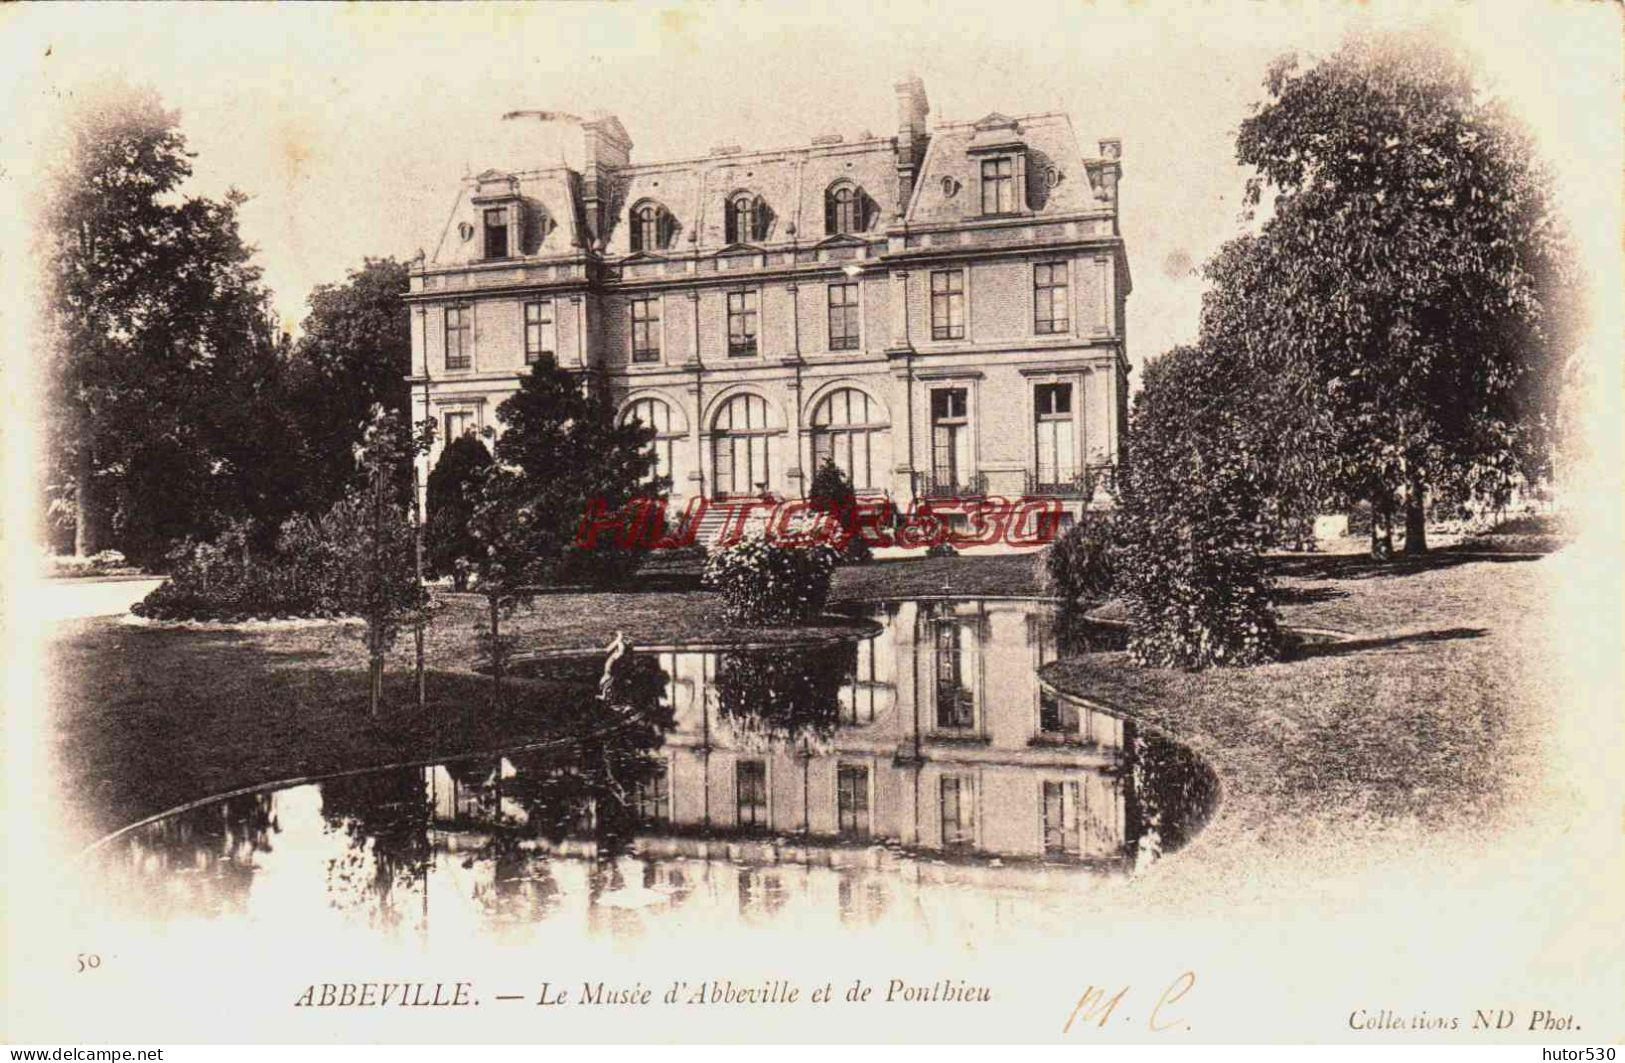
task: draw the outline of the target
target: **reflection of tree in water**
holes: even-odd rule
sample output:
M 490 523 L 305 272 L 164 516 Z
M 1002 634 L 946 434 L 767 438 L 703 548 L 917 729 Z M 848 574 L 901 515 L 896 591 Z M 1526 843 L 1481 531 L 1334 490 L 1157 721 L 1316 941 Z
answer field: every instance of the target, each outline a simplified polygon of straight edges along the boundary
M 128 867 L 137 879 L 128 893 L 154 902 L 163 897 L 165 909 L 182 902 L 161 891 L 141 888 L 164 877 L 172 889 L 177 883 L 190 894 L 184 903 L 186 910 L 216 913 L 243 908 L 255 871 L 255 856 L 272 851 L 272 836 L 281 830 L 275 819 L 273 794 L 262 792 L 236 796 L 138 829 L 112 851 L 127 858 L 109 857 L 109 867 Z M 180 870 L 194 873 L 187 877 L 174 877 Z
M 504 782 L 505 796 L 519 803 L 532 834 L 557 844 L 567 837 L 587 837 L 598 843 L 601 856 L 622 852 L 638 826 L 638 794 L 664 767 L 664 762 L 654 757 L 672 723 L 672 709 L 663 702 L 667 677 L 654 656 L 633 654 L 621 659 L 614 671 L 603 724 L 595 734 L 573 743 L 568 753 L 521 754 L 511 758 L 516 774 Z
M 1137 805 L 1137 817 L 1139 826 L 1138 857 L 1144 861 L 1179 850 L 1206 822 L 1217 799 L 1217 780 L 1205 763 L 1194 753 L 1175 743 L 1133 726 L 1130 741 L 1133 786 L 1132 793 Z M 1131 823 L 1136 813 L 1131 811 Z
M 759 737 L 765 740 L 806 738 L 823 743 L 831 739 L 839 725 L 839 694 L 842 686 L 857 674 L 857 643 L 843 641 L 832 645 L 791 650 L 747 651 L 719 654 L 715 682 L 719 716 L 731 722 L 737 735 Z
M 592 842 L 598 864 L 593 876 L 595 894 L 605 868 L 629 848 L 639 825 L 639 796 L 666 767 L 655 755 L 672 723 L 671 709 L 662 702 L 667 679 L 655 657 L 635 654 L 622 658 L 614 672 L 607 701 L 599 704 L 597 733 L 573 742 L 568 750 L 510 754 L 507 773 L 486 769 L 466 785 L 482 792 L 481 806 L 492 811 L 484 823 L 491 835 L 481 856 L 494 862 L 494 885 L 481 899 L 501 911 L 549 902 L 558 891 L 543 861 L 530 852 L 530 842 L 538 838 L 556 847 L 568 840 Z M 516 814 L 502 814 L 503 807 L 515 808 Z
M 405 913 L 396 903 L 402 891 L 411 897 L 426 873 L 432 855 L 428 831 L 432 809 L 425 773 L 420 769 L 404 769 L 332 779 L 321 785 L 323 818 L 330 826 L 343 831 L 349 843 L 345 855 L 328 861 L 328 890 L 332 905 L 341 909 L 358 907 L 367 910 L 371 921 L 382 926 L 397 926 Z

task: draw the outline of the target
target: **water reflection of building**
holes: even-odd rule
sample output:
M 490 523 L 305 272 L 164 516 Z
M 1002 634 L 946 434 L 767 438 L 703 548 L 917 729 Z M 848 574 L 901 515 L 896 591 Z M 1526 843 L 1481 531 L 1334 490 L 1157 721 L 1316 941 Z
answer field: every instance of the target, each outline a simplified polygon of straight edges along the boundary
M 561 926 L 634 933 L 664 913 L 685 912 L 684 925 L 710 926 L 693 913 L 728 913 L 750 924 L 831 918 L 848 927 L 892 920 L 1002 932 L 1015 927 L 1072 925 L 1080 868 L 1121 871 L 1184 843 L 1212 805 L 1212 777 L 1188 752 L 1113 717 L 1046 697 L 1035 672 L 1061 652 L 1046 610 L 1029 602 L 904 602 L 873 613 L 884 629 L 868 641 L 784 652 L 676 653 L 628 660 L 645 671 L 637 703 L 664 699 L 675 716 L 668 730 L 661 712 L 564 749 L 350 776 L 205 806 L 135 831 L 103 854 L 114 892 L 156 913 L 274 912 L 280 921 L 300 902 L 308 924 L 335 928 L 360 920 L 373 932 L 427 935 L 430 923 L 453 937 L 486 928 Z
M 860 643 L 835 682 L 835 718 L 827 732 L 763 733 L 729 708 L 717 673 L 727 663 L 715 653 L 662 653 L 676 725 L 659 756 L 666 766 L 639 794 L 644 817 L 680 831 L 759 831 L 858 841 L 880 840 L 928 850 L 997 856 L 1101 859 L 1123 854 L 1134 837 L 1131 774 L 1124 769 L 1131 724 L 1046 695 L 1035 672 L 1057 655 L 1048 617 L 1022 602 L 947 601 L 902 603 L 882 611 L 883 633 Z

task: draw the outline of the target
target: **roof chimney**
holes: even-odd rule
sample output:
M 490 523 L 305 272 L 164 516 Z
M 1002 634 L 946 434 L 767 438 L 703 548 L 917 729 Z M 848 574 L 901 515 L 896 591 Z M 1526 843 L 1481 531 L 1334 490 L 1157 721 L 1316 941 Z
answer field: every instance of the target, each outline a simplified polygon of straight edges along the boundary
M 603 210 L 611 197 L 607 177 L 617 170 L 629 164 L 632 145 L 629 135 L 616 117 L 603 111 L 594 111 L 581 124 L 583 138 L 582 195 L 592 246 L 600 246 L 607 236 L 608 227 Z
M 898 108 L 898 131 L 896 141 L 896 158 L 899 186 L 899 214 L 906 209 L 911 197 L 928 141 L 926 121 L 930 109 L 923 83 L 918 76 L 910 75 L 895 85 Z

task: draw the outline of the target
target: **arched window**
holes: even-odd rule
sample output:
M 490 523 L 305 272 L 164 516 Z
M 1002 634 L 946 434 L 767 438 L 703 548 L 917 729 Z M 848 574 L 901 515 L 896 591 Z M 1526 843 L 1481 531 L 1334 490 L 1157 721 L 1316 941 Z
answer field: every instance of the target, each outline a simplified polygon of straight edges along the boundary
M 730 244 L 766 240 L 771 214 L 762 198 L 749 192 L 741 192 L 731 196 L 727 203 L 725 226 L 725 240 Z
M 726 401 L 715 415 L 712 432 L 712 451 L 714 475 L 714 497 L 721 499 L 742 496 L 758 496 L 766 492 L 770 483 L 769 436 L 778 431 L 769 424 L 767 403 L 761 396 L 741 393 Z
M 872 221 L 871 202 L 861 188 L 843 182 L 831 188 L 826 194 L 826 235 L 851 234 L 867 231 Z
M 656 203 L 643 203 L 634 207 L 631 213 L 630 243 L 632 252 L 650 252 L 669 248 L 673 227 L 671 216 L 663 207 Z
M 854 488 L 860 492 L 882 488 L 886 462 L 889 425 L 881 408 L 865 393 L 854 388 L 838 388 L 818 402 L 811 417 L 814 473 L 827 461 L 832 461 L 840 468 Z
M 656 463 L 649 476 L 650 481 L 663 477 L 674 483 L 674 447 L 685 435 L 684 427 L 680 418 L 674 416 L 671 406 L 661 399 L 649 397 L 633 401 L 622 415 L 623 423 L 638 422 L 655 430 L 656 435 L 649 445 L 656 458 Z

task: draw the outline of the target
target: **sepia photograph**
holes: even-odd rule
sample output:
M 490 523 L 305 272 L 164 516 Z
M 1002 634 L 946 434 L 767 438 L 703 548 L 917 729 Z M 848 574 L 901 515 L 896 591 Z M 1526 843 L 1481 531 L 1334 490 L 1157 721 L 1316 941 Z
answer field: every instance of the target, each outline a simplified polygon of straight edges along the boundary
M 1507 1046 L 1607 1061 L 1625 1036 L 1625 623 L 1621 508 L 1625 259 L 1625 25 L 1617 3 L 1537 2 L 682 3 L 11 4 L 0 11 L 8 80 L 0 145 L 6 685 L 3 1041 L 71 1058 L 161 1059 L 169 1046 L 819 1042 Z

